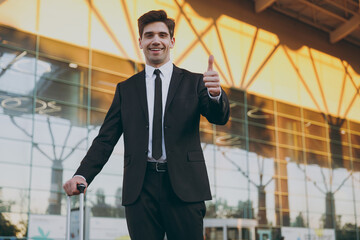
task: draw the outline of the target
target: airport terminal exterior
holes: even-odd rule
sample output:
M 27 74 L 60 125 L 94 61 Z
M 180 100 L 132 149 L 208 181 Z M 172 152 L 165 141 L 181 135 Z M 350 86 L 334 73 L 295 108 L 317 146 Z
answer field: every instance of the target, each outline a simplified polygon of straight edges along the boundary
M 66 198 L 61 185 L 71 177 L 97 133 L 112 100 L 116 84 L 144 69 L 144 59 L 138 45 L 137 18 L 151 9 L 164 9 L 176 22 L 175 34 L 176 44 L 170 55 L 175 65 L 197 72 L 205 72 L 209 54 L 215 55 L 215 68 L 220 73 L 223 88 L 229 96 L 231 107 L 231 118 L 226 126 L 216 126 L 201 120 L 201 137 L 214 200 L 208 201 L 204 228 L 205 240 L 272 239 L 315 239 L 360 240 L 360 19 L 359 0 L 325 0 L 321 1 L 293 0 L 24 0 L 0 0 L 0 239 L 65 239 Z M 86 239 L 128 239 L 121 198 L 123 159 L 123 147 L 121 138 L 106 166 L 90 186 L 86 195 Z M 77 201 L 73 198 L 73 206 L 77 207 Z

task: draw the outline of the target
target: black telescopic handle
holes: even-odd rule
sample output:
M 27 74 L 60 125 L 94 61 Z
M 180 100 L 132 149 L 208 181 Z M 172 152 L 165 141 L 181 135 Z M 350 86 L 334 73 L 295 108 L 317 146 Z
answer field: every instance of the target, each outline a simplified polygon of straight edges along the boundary
M 80 183 L 82 184 L 77 184 L 77 189 L 81 192 L 79 193 L 84 193 L 84 192 L 86 188 L 85 184 L 84 184 Z

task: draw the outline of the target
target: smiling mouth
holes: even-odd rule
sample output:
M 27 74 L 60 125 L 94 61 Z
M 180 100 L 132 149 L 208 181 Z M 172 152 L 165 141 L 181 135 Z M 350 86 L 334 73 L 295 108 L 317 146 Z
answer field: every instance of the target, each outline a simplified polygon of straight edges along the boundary
M 148 50 L 153 51 L 160 51 L 164 49 L 162 48 L 151 48 Z

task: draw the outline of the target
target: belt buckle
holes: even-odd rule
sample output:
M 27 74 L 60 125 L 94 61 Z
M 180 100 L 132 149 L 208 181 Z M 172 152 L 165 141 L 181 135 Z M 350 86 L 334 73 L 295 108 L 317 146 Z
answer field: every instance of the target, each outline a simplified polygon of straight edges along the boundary
M 166 172 L 166 170 L 162 170 L 158 168 L 158 164 L 160 164 L 160 162 L 156 162 L 155 168 L 156 166 L 156 172 Z

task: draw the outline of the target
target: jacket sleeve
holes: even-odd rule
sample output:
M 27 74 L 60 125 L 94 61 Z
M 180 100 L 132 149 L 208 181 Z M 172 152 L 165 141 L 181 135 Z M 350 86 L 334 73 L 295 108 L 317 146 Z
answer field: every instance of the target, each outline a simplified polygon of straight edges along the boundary
M 203 81 L 203 77 L 201 74 L 201 76 L 198 83 L 198 92 L 200 107 L 200 111 L 203 116 L 206 117 L 209 122 L 214 124 L 221 125 L 225 125 L 229 119 L 230 114 L 230 110 L 229 103 L 226 93 L 221 89 L 221 96 L 219 100 L 219 101 L 214 100 L 209 97 L 207 88 L 206 88 L 204 83 Z
M 107 113 L 104 121 L 97 136 L 93 141 L 91 146 L 82 161 L 79 167 L 74 175 L 80 175 L 86 178 L 87 183 L 90 184 L 94 178 L 101 170 L 108 160 L 116 144 L 123 133 L 123 129 L 121 113 L 121 103 L 120 84 L 118 84 L 116 90 L 112 103 Z

